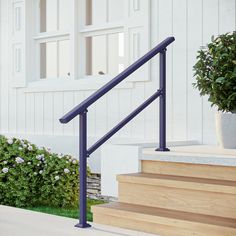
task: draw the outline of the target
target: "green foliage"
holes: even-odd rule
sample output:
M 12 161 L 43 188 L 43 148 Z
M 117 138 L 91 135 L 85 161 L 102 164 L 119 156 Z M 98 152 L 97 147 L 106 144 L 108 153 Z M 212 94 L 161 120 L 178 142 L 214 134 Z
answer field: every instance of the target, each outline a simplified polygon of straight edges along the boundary
M 217 106 L 219 111 L 228 112 L 236 112 L 236 31 L 221 35 L 216 38 L 212 37 L 212 42 L 207 45 L 207 47 L 198 51 L 197 61 L 194 67 L 195 74 L 196 78 L 196 83 L 192 84 L 200 90 L 200 95 L 208 95 L 212 106 L 215 105 Z
M 57 207 L 75 207 L 78 203 L 79 177 L 78 169 L 79 165 L 78 161 L 71 156 L 67 155 L 53 153 L 48 149 L 42 148 L 38 148 L 26 140 L 22 140 L 14 138 L 10 140 L 0 134 L 0 204 L 21 207 L 27 207 L 41 205 Z
M 41 212 L 49 214 L 55 215 L 72 218 L 77 219 L 78 219 L 79 215 L 79 210 L 78 206 L 71 208 L 64 208 L 41 206 L 38 206 L 34 207 L 27 207 L 26 209 L 34 211 Z M 89 199 L 87 199 L 87 220 L 91 222 L 93 221 L 93 216 L 91 210 L 91 206 L 105 203 L 105 201 Z

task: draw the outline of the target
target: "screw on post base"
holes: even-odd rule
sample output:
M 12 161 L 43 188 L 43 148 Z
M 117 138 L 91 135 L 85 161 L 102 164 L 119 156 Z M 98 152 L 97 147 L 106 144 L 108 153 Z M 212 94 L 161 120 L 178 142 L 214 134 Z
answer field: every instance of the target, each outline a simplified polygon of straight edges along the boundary
M 162 152 L 166 151 L 170 151 L 170 149 L 166 148 L 158 148 L 154 150 L 157 151 L 162 151 Z
M 75 225 L 75 227 L 82 228 L 86 228 L 91 227 L 91 225 L 87 223 L 83 224 L 78 223 L 78 224 Z

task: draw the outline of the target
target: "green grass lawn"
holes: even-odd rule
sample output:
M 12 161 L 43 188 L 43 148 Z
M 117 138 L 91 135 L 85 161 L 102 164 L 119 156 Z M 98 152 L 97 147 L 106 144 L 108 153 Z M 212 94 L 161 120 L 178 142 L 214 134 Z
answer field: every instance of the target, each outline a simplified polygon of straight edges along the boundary
M 59 208 L 44 206 L 38 206 L 34 207 L 27 207 L 24 209 L 40 212 L 55 215 L 61 216 L 78 219 L 79 215 L 79 208 L 73 208 L 69 209 L 65 208 Z M 91 211 L 91 206 L 104 203 L 104 201 L 88 199 L 87 202 L 87 220 L 92 222 L 93 221 L 93 217 Z

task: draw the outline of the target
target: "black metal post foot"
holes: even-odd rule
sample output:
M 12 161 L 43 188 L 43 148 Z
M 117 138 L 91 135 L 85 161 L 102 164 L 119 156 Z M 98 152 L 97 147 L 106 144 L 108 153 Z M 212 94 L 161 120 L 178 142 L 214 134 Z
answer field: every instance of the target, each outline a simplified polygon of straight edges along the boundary
M 87 223 L 83 224 L 79 223 L 75 225 L 75 227 L 82 228 L 87 228 L 91 227 L 91 225 Z
M 170 149 L 166 148 L 158 148 L 154 150 L 157 151 L 162 151 L 162 152 L 166 151 L 170 151 Z

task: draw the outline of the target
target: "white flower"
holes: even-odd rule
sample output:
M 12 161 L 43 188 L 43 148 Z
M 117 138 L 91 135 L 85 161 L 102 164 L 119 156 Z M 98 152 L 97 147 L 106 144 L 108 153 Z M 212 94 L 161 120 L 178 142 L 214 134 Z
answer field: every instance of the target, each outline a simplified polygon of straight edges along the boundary
M 72 172 L 72 174 L 75 174 L 75 172 Z
M 10 168 L 3 168 L 2 171 L 4 173 L 8 173 L 9 169 Z
M 68 174 L 69 172 L 70 174 L 70 170 L 66 168 L 64 169 L 64 173 Z
M 68 156 L 65 158 L 68 160 L 71 158 Z
M 7 139 L 7 143 L 11 145 L 12 143 L 13 145 L 13 140 L 14 139 L 11 138 Z
M 31 165 L 31 162 L 26 163 L 29 165 Z
M 72 163 L 75 164 L 78 162 L 75 160 L 74 159 Z
M 15 160 L 18 164 L 20 164 L 24 162 L 24 159 L 20 157 L 16 157 Z
M 9 162 L 5 161 L 4 160 L 3 164 L 7 164 Z
M 72 162 L 72 159 L 69 159 L 69 162 Z
M 59 176 L 55 176 L 55 179 L 56 181 L 60 179 L 60 177 Z
M 19 147 L 18 150 L 20 150 L 20 151 L 24 149 L 21 147 Z
M 25 144 L 21 145 L 24 147 L 22 148 L 27 148 L 27 145 Z
M 43 172 L 43 170 L 41 170 L 40 169 L 39 174 L 42 174 Z
M 33 149 L 33 148 L 30 144 L 28 147 L 29 152 L 30 151 L 34 150 Z
M 63 154 L 61 153 L 60 154 L 59 152 L 58 157 L 60 160 L 63 156 Z
M 37 172 L 34 172 L 34 175 L 37 175 Z
M 40 166 L 40 164 L 37 164 L 37 166 Z
M 36 158 L 38 160 L 44 160 L 44 154 L 40 154 L 42 155 L 37 155 Z

